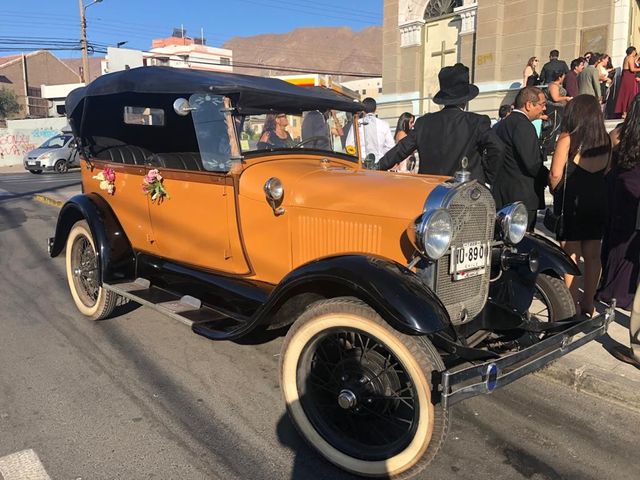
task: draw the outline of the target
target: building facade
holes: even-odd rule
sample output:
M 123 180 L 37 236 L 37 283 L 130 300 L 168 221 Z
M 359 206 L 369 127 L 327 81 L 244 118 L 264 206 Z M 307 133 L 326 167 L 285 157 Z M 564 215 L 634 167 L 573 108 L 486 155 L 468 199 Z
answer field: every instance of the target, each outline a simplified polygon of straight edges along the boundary
M 494 116 L 500 104 L 512 101 L 522 82 L 522 72 L 529 58 L 536 55 L 544 64 L 551 49 L 558 49 L 562 60 L 569 62 L 587 51 L 609 53 L 615 66 L 620 66 L 628 46 L 640 42 L 640 20 L 638 0 L 384 0 L 383 53 L 383 72 L 384 94 L 380 99 L 382 116 L 393 118 L 403 111 L 421 114 L 439 108 L 429 100 L 438 90 L 437 72 L 444 66 L 462 62 L 470 68 L 472 80 L 480 89 L 481 93 L 470 105 L 470 109 Z
M 47 99 L 42 97 L 42 85 L 58 85 L 79 82 L 79 76 L 63 62 L 48 51 L 40 50 L 27 54 L 0 58 L 0 87 L 11 91 L 15 93 L 21 106 L 21 112 L 16 116 L 20 118 L 29 117 L 48 117 L 50 104 Z

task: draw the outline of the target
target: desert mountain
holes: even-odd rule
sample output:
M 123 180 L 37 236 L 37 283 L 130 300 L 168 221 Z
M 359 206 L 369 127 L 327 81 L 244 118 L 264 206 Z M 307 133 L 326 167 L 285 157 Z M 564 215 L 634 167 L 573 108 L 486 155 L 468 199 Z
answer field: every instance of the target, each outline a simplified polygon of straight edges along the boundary
M 233 37 L 222 46 L 233 51 L 234 72 L 258 75 L 280 75 L 301 73 L 294 70 L 308 70 L 321 73 L 326 72 L 338 72 L 368 74 L 362 76 L 382 76 L 382 26 L 374 26 L 355 32 L 349 27 L 300 28 L 284 34 L 266 34 L 247 37 Z M 257 64 L 264 65 L 266 69 L 252 67 Z M 278 68 L 269 69 L 269 66 Z

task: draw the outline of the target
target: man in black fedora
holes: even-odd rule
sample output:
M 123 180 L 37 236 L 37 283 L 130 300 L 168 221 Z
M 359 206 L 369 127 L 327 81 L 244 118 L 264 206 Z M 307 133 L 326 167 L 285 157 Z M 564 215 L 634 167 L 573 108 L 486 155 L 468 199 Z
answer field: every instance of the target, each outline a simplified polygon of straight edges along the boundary
M 378 169 L 388 170 L 405 159 L 417 149 L 419 154 L 419 173 L 454 176 L 455 172 L 461 169 L 461 160 L 466 156 L 468 160 L 468 168 L 472 179 L 476 179 L 483 183 L 491 183 L 502 162 L 504 146 L 492 130 L 489 116 L 464 111 L 467 102 L 476 97 L 479 92 L 478 88 L 469 82 L 469 69 L 460 62 L 453 66 L 442 68 L 439 74 L 440 91 L 434 96 L 433 101 L 445 107 L 440 111 L 420 117 L 415 123 L 414 129 L 392 149 L 380 159 Z

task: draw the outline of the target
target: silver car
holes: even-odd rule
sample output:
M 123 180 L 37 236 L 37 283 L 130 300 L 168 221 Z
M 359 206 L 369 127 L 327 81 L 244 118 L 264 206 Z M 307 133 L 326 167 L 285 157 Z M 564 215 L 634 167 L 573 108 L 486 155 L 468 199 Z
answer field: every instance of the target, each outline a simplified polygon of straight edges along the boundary
M 39 147 L 28 152 L 23 159 L 24 168 L 35 174 L 39 174 L 46 170 L 54 170 L 59 173 L 64 173 L 68 171 L 69 167 L 79 166 L 79 159 L 75 141 L 73 135 L 64 133 L 55 136 L 47 140 Z

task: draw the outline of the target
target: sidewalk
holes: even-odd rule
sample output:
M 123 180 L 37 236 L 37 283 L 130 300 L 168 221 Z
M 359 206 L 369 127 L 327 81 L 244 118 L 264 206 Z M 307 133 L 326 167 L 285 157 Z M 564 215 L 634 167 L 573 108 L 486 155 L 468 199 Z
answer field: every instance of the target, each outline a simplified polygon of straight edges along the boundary
M 536 373 L 536 375 L 562 383 L 582 392 L 622 404 L 627 407 L 640 410 L 640 370 L 630 365 L 620 362 L 609 353 L 614 346 L 629 346 L 629 313 L 617 308 L 616 318 L 609 327 L 608 334 L 577 349 Z M 34 195 L 34 200 L 60 208 L 67 199 L 80 192 L 78 187 L 70 187 L 49 192 L 45 195 Z M 549 237 L 549 233 L 542 225 L 542 212 L 539 212 L 537 232 Z M 23 171 L 22 167 L 0 167 L 0 173 Z M 604 312 L 603 305 L 597 305 L 598 313 Z

